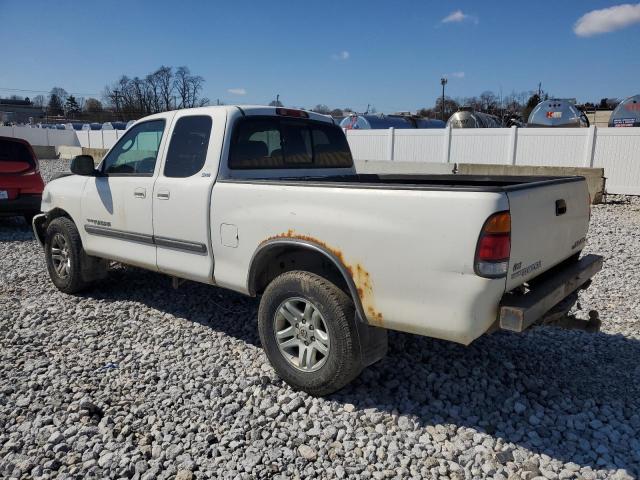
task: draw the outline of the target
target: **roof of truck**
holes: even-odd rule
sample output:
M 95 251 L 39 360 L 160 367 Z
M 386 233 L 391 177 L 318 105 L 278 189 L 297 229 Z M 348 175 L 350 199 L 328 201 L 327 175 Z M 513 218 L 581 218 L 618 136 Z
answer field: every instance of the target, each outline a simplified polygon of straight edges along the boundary
M 311 111 L 293 108 L 256 105 L 221 105 L 219 106 L 208 106 L 168 111 L 149 115 L 137 120 L 136 123 L 142 120 L 148 120 L 164 118 L 168 118 L 175 112 L 184 112 L 188 111 L 194 114 L 204 114 L 215 110 L 219 111 L 224 110 L 229 116 L 242 115 L 247 115 L 280 116 L 294 118 L 300 118 L 299 112 L 304 112 L 304 118 L 331 124 L 337 124 L 330 115 L 324 115 Z

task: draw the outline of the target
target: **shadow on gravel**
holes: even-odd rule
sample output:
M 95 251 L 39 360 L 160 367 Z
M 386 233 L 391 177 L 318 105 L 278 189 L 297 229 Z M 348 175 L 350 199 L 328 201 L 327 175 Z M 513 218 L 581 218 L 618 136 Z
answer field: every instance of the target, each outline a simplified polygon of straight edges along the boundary
M 0 242 L 13 241 L 27 241 L 34 240 L 34 236 L 30 225 L 28 225 L 22 217 L 0 217 Z
M 367 409 L 407 416 L 421 428 L 438 425 L 469 427 L 558 460 L 599 469 L 624 469 L 637 474 L 640 461 L 640 381 L 639 376 L 640 342 L 620 335 L 592 334 L 541 326 L 523 334 L 497 333 L 481 338 L 468 347 L 419 336 L 390 332 L 388 357 L 364 370 L 361 376 L 341 391 L 331 396 L 329 400 L 354 404 L 357 409 Z M 128 267 L 117 267 L 104 282 L 86 294 L 86 298 L 135 301 L 164 312 L 196 322 L 254 345 L 259 345 L 256 323 L 258 300 L 215 287 L 188 282 L 176 290 L 172 288 L 168 277 Z M 635 414 L 636 422 L 628 422 Z
M 256 299 L 231 291 L 195 282 L 187 281 L 176 290 L 172 287 L 170 278 L 164 274 L 154 273 L 132 267 L 118 266 L 109 272 L 108 278 L 80 296 L 105 300 L 135 301 L 163 312 L 195 322 L 207 327 L 215 329 L 256 346 L 260 345 L 256 324 L 258 304 Z
M 640 370 L 637 361 L 640 357 L 640 342 L 620 335 L 592 334 L 549 327 L 539 327 L 523 334 L 498 333 L 480 339 L 467 347 L 433 339 L 397 333 L 390 334 L 390 353 L 382 362 L 369 368 L 351 385 L 334 395 L 335 400 L 352 403 L 359 409 L 372 408 L 408 416 L 421 426 L 445 424 L 471 428 L 559 460 L 597 469 L 624 469 L 637 475 L 640 471 Z

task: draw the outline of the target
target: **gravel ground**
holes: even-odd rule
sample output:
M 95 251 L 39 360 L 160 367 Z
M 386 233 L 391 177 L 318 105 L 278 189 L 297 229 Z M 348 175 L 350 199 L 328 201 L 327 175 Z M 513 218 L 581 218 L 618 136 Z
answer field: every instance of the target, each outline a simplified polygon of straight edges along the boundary
M 83 296 L 61 295 L 48 280 L 41 251 L 22 220 L 0 220 L 0 478 L 375 478 L 633 478 L 640 473 L 640 292 L 640 199 L 617 197 L 608 205 L 595 206 L 587 251 L 606 255 L 605 267 L 589 291 L 583 293 L 577 315 L 585 317 L 591 308 L 599 311 L 604 325 L 598 335 L 539 326 L 523 334 L 495 333 L 466 347 L 416 336 L 391 333 L 389 357 L 364 371 L 359 379 L 339 393 L 322 399 L 294 392 L 276 377 L 260 348 L 255 323 L 258 301 L 231 292 L 193 283 L 171 290 L 169 278 L 132 268 L 116 267 L 108 279 Z M 45 176 L 65 168 L 64 161 L 42 161 Z

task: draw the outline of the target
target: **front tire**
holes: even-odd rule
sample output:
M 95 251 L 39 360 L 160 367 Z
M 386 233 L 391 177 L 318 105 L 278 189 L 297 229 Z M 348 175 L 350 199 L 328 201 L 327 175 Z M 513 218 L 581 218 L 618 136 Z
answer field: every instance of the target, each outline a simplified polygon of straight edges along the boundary
M 70 294 L 80 292 L 88 286 L 82 275 L 82 259 L 84 254 L 79 233 L 74 223 L 66 217 L 58 217 L 51 221 L 47 227 L 45 239 L 45 255 L 48 272 L 53 283 L 60 291 Z
M 262 297 L 258 315 L 258 325 L 261 342 L 268 358 L 279 376 L 295 389 L 304 391 L 312 395 L 326 395 L 341 389 L 358 375 L 363 367 L 353 302 L 350 297 L 332 283 L 317 275 L 302 271 L 292 271 L 280 275 L 269 284 Z

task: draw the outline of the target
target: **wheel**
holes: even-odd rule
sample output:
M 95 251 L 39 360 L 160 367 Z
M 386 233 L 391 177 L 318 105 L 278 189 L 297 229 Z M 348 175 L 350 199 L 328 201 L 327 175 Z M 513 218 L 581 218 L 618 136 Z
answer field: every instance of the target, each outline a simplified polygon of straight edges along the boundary
M 326 395 L 334 392 L 345 386 L 359 374 L 363 367 L 353 302 L 350 297 L 333 284 L 320 276 L 308 272 L 292 271 L 278 276 L 268 285 L 261 299 L 258 316 L 258 325 L 261 342 L 268 358 L 279 376 L 294 388 L 315 395 Z
M 45 238 L 45 256 L 48 270 L 51 280 L 60 291 L 71 294 L 76 293 L 87 287 L 88 283 L 82 277 L 82 261 L 84 254 L 79 234 L 75 225 L 71 220 L 65 217 L 58 217 L 51 221 L 47 228 Z

